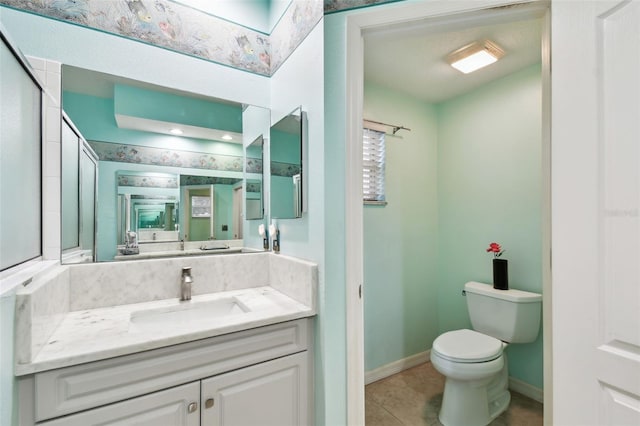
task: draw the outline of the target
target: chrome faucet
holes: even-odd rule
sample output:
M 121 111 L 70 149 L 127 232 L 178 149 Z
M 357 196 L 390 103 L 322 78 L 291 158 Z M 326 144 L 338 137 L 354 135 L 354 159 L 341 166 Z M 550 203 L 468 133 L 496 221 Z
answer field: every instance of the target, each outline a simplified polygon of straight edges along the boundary
M 181 296 L 180 301 L 187 301 L 191 300 L 191 293 L 193 280 L 191 274 L 191 267 L 182 267 L 181 288 Z

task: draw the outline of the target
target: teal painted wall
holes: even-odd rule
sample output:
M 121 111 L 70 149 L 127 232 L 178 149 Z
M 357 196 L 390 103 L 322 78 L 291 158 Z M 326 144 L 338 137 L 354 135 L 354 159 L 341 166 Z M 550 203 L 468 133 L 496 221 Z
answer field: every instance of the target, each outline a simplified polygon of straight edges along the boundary
M 114 114 L 115 109 L 114 99 L 91 96 L 65 91 L 63 95 L 63 108 L 86 140 L 129 144 L 176 150 L 190 151 L 229 155 L 243 156 L 242 144 L 205 140 L 125 129 L 117 127 Z
M 272 218 L 292 217 L 294 213 L 294 191 L 293 178 L 284 176 L 274 176 L 272 175 L 270 180 L 271 188 L 271 209 L 270 214 Z
M 294 199 L 294 194 L 295 190 L 292 176 L 277 176 L 272 174 L 270 179 L 271 201 L 270 218 L 290 218 L 295 216 Z M 270 134 L 270 160 L 275 162 L 301 165 L 301 144 L 299 135 L 282 131 L 271 129 Z
M 233 189 L 234 185 L 224 185 L 218 184 L 214 186 L 214 211 L 215 223 L 214 234 L 216 239 L 233 239 L 235 231 L 233 224 Z M 227 225 L 227 231 L 222 230 L 223 225 Z
M 324 360 L 320 375 L 322 381 L 319 385 L 329 402 L 316 398 L 316 405 L 325 404 L 325 418 L 319 418 L 317 424 L 336 425 L 346 425 L 346 291 L 346 263 L 345 190 L 346 168 L 345 157 L 346 143 L 345 138 L 347 114 L 346 109 L 346 47 L 344 41 L 346 37 L 344 14 L 333 14 L 324 17 L 324 147 L 323 151 L 324 159 L 323 173 L 325 202 L 324 206 L 325 240 L 329 241 L 325 255 L 324 280 L 326 284 L 326 290 L 321 302 L 325 307 L 325 319 L 322 325 L 324 338 L 332 342 L 332 347 L 324 350 Z
M 371 120 L 402 124 L 412 130 L 386 135 L 386 207 L 364 205 L 364 265 L 365 367 L 368 371 L 428 349 L 438 333 L 437 280 L 438 237 L 437 162 L 437 112 L 435 107 L 403 94 L 369 83 L 365 83 L 363 116 Z
M 465 300 L 461 293 L 464 283 L 471 280 L 492 283 L 491 256 L 484 251 L 490 242 L 497 241 L 507 249 L 504 257 L 510 260 L 510 281 L 513 288 L 537 292 L 542 292 L 541 203 L 541 68 L 536 65 L 484 86 L 477 90 L 435 106 L 425 104 L 406 95 L 366 82 L 364 96 L 364 117 L 372 120 L 404 124 L 413 131 L 397 133 L 403 139 L 387 135 L 386 187 L 388 206 L 364 206 L 365 326 L 365 369 L 369 371 L 428 349 L 439 333 L 470 326 Z M 543 387 L 542 334 L 535 343 L 523 345 L 513 345 L 508 348 L 510 375 L 539 388 Z
M 218 129 L 241 133 L 243 128 L 242 123 L 242 110 L 240 106 L 218 103 L 202 99 L 197 99 L 125 85 L 115 84 L 113 96 L 115 113 L 123 115 L 209 128 Z
M 300 160 L 301 156 L 299 135 L 272 129 L 270 132 L 271 143 L 270 148 L 271 161 L 296 164 L 300 164 Z
M 542 270 L 541 135 L 541 67 L 536 65 L 486 85 L 479 89 L 439 105 L 438 163 L 439 269 L 439 332 L 470 326 L 464 297 L 460 295 L 464 283 L 471 280 L 492 283 L 491 257 L 485 250 L 490 242 L 498 242 L 507 250 L 503 257 L 509 260 L 509 287 L 542 293 Z M 510 375 L 539 388 L 543 388 L 543 369 L 542 332 L 536 342 L 531 344 L 513 345 L 508 348 Z

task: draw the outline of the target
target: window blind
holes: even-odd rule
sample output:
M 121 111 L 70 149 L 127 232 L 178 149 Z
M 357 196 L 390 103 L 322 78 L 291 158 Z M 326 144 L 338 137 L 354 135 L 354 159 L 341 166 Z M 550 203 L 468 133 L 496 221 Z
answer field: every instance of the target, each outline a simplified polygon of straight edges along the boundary
M 363 198 L 364 202 L 385 202 L 385 133 L 365 128 L 363 130 Z

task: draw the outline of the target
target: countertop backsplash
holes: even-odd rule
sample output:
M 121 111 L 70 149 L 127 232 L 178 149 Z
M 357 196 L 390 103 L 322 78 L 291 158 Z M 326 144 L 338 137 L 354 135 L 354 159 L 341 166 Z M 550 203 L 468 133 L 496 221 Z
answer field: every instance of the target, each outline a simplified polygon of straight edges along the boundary
M 269 253 L 244 253 L 224 255 L 153 259 L 133 261 L 73 265 L 71 272 L 71 311 L 90 309 L 174 298 L 179 297 L 182 267 L 190 267 L 193 280 L 192 293 L 194 295 L 269 285 Z

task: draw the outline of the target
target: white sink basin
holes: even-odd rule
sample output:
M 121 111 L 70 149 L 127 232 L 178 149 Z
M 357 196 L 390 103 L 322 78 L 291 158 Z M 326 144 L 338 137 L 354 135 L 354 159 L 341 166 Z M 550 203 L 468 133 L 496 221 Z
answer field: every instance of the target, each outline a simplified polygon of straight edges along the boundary
M 208 324 L 216 320 L 227 319 L 234 316 L 240 316 L 250 311 L 247 307 L 235 297 L 229 297 L 208 301 L 195 302 L 189 301 L 182 302 L 178 305 L 135 311 L 131 313 L 130 320 L 130 331 L 146 331 L 158 329 L 164 329 L 168 326 L 183 328 L 199 328 Z

